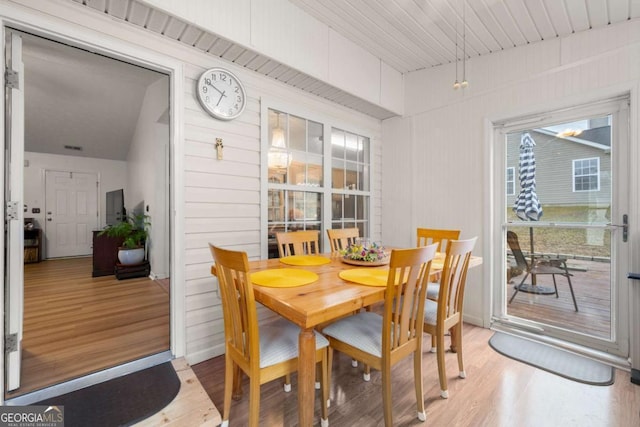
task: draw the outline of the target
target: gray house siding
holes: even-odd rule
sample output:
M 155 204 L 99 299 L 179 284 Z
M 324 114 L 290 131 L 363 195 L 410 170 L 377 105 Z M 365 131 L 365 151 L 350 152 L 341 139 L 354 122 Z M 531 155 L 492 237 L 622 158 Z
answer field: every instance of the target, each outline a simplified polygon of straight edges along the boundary
M 536 188 L 538 197 L 543 207 L 551 205 L 560 206 L 578 206 L 609 207 L 611 199 L 611 184 L 610 180 L 611 162 L 610 150 L 595 147 L 571 140 L 531 130 L 531 135 L 536 143 L 534 150 L 536 161 Z M 596 191 L 581 191 L 577 192 L 573 190 L 573 160 L 598 158 L 600 165 L 600 188 Z M 508 134 L 507 143 L 507 168 L 513 167 L 515 174 L 515 195 L 507 195 L 507 208 L 512 206 L 520 190 L 518 163 L 521 133 Z

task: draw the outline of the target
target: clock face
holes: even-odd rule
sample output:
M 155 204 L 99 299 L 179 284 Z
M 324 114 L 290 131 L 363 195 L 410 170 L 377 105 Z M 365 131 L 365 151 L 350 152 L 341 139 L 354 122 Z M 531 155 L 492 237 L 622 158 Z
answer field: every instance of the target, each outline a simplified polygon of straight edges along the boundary
M 199 79 L 197 85 L 197 93 L 200 103 L 207 112 L 214 117 L 224 120 L 230 120 L 239 116 L 244 110 L 246 103 L 246 96 L 244 88 L 239 79 L 233 73 L 221 68 L 213 68 L 204 72 Z

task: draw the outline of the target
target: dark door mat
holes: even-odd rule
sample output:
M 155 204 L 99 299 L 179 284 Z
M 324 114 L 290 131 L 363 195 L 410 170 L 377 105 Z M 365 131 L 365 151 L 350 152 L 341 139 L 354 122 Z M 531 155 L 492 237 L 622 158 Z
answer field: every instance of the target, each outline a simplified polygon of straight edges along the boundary
M 614 368 L 610 366 L 576 354 L 541 343 L 498 332 L 489 339 L 490 346 L 499 353 L 503 355 L 560 376 L 587 384 L 604 386 L 614 384 Z
M 72 392 L 36 403 L 33 405 L 64 406 L 65 425 L 70 427 L 81 426 L 103 427 L 129 426 L 146 418 L 158 412 L 174 399 L 180 388 L 180 381 L 171 363 L 168 362 Z

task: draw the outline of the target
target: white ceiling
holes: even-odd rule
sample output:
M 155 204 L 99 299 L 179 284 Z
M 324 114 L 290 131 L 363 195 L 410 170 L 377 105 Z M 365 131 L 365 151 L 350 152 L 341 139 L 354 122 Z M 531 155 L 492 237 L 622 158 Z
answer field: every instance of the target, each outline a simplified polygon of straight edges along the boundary
M 466 35 L 464 46 L 468 58 L 567 35 L 625 21 L 640 16 L 640 0 L 463 0 L 425 0 L 289 0 L 294 4 L 396 69 L 403 73 L 455 62 L 456 58 L 461 58 L 463 50 L 462 35 Z M 463 11 L 466 24 L 463 31 Z M 456 57 L 456 42 L 459 50 Z
M 23 60 L 25 68 L 25 151 L 116 160 L 125 160 L 133 137 L 147 86 L 163 77 L 169 79 L 163 74 L 62 44 L 23 33 Z M 64 148 L 66 146 L 81 147 L 81 150 Z
M 396 69 L 403 73 L 455 62 L 457 57 L 461 59 L 463 45 L 469 58 L 590 29 L 617 23 L 640 16 L 640 0 L 464 0 L 465 20 L 464 32 L 462 22 L 463 0 L 288 0 L 293 3 Z M 385 108 L 355 96 L 250 49 L 245 48 L 197 26 L 153 8 L 141 0 L 71 0 L 78 4 L 127 23 L 161 35 L 282 82 L 379 119 L 385 119 L 397 115 Z M 466 43 L 462 43 L 463 31 Z

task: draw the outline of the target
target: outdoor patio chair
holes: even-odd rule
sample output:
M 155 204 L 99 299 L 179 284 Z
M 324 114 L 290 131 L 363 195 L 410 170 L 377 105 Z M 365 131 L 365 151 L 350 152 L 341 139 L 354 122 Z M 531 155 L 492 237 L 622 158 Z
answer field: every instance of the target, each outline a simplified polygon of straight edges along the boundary
M 512 231 L 507 231 L 507 243 L 512 252 L 518 267 L 522 269 L 525 273 L 524 277 L 519 284 L 514 287 L 515 291 L 508 302 L 511 303 L 528 277 L 531 276 L 534 283 L 536 275 L 552 275 L 556 298 L 559 298 L 556 280 L 555 276 L 558 275 L 566 277 L 568 282 L 576 313 L 578 308 L 571 280 L 572 275 L 568 270 L 566 263 L 566 259 L 562 258 L 537 258 L 533 257 L 530 263 L 522 252 L 519 243 L 517 234 Z

